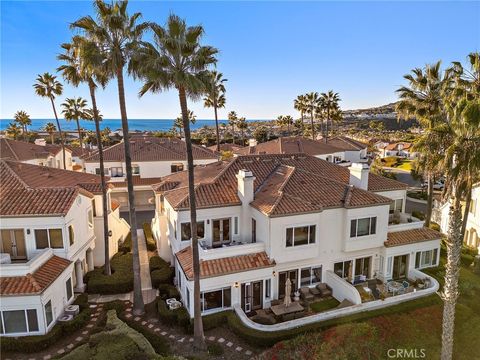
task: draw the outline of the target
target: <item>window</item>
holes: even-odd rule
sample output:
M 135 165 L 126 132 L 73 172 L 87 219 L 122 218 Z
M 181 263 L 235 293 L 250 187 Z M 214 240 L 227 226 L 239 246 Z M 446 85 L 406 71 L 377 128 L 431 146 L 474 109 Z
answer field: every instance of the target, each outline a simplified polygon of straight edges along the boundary
M 265 296 L 266 298 L 270 298 L 271 296 L 271 279 L 266 279 L 265 282 Z
M 138 165 L 132 165 L 132 174 L 134 175 L 138 175 L 140 174 L 140 170 Z
M 45 311 L 45 317 L 46 319 L 47 327 L 52 323 L 53 319 L 53 313 L 51 301 L 50 299 L 45 305 L 44 307 Z
M 359 258 L 355 260 L 355 276 L 365 275 L 368 278 L 370 274 L 370 257 L 367 257 L 363 258 Z
M 69 300 L 71 299 L 73 295 L 72 286 L 72 281 L 70 277 L 66 282 L 66 290 L 67 300 Z
M 89 209 L 87 215 L 88 226 L 91 228 L 93 228 L 93 213 L 92 209 Z
M 387 266 L 385 274 L 386 277 L 390 277 L 392 272 L 393 256 L 392 258 L 391 256 L 387 258 Z
M 256 243 L 256 220 L 252 218 L 252 243 Z
M 101 175 L 101 169 L 99 168 L 95 168 L 95 174 L 97 175 Z
M 63 237 L 61 229 L 35 229 L 35 233 L 36 249 L 42 249 L 50 247 L 53 248 L 63 248 Z
M 315 243 L 315 237 L 316 225 L 309 225 L 311 226 L 306 226 L 290 228 L 286 228 L 286 246 L 288 247 L 306 245 Z
M 111 167 L 111 177 L 123 177 L 123 168 L 121 167 Z
M 238 217 L 234 217 L 234 234 L 237 235 L 238 233 L 239 220 Z
M 0 333 L 11 334 L 15 333 L 38 332 L 39 330 L 38 322 L 37 313 L 35 309 L 29 309 L 25 310 L 20 310 L 3 311 L 1 314 L 3 322 L 0 328 Z
M 201 297 L 202 312 L 203 311 L 223 308 L 227 308 L 231 306 L 231 288 L 224 288 L 219 290 L 208 292 L 202 292 Z
M 186 300 L 187 310 L 190 311 L 190 292 L 187 286 L 186 289 Z
M 367 218 L 355 219 L 351 220 L 350 235 L 350 237 L 357 237 L 375 234 L 376 232 L 376 222 L 377 218 L 375 217 L 369 217 L 371 218 Z
M 175 163 L 171 165 L 171 173 L 180 172 L 178 171 L 183 171 L 184 169 L 184 165 L 181 163 Z
M 302 287 L 305 286 L 310 286 L 321 282 L 322 276 L 322 267 L 320 266 L 318 267 L 314 267 L 302 268 L 300 274 L 300 284 Z
M 181 223 L 181 240 L 183 241 L 187 241 L 191 240 L 191 227 L 189 222 L 187 223 Z M 201 222 L 197 222 L 197 238 L 204 238 L 205 230 L 204 221 L 199 221 Z
M 334 266 L 334 271 L 339 277 L 344 278 L 349 278 L 351 277 L 352 265 L 352 261 L 348 260 L 350 261 L 346 261 L 335 263 Z
M 403 209 L 403 199 L 395 199 L 390 205 L 389 213 L 392 214 L 396 212 L 400 212 L 401 213 Z
M 68 230 L 69 237 L 69 241 L 70 245 L 73 245 L 74 243 L 74 233 L 73 226 L 71 225 L 69 225 Z
M 415 264 L 415 269 L 419 269 L 427 267 L 436 266 L 437 264 L 437 260 L 438 250 L 436 247 L 436 249 L 425 251 L 421 251 L 416 253 Z

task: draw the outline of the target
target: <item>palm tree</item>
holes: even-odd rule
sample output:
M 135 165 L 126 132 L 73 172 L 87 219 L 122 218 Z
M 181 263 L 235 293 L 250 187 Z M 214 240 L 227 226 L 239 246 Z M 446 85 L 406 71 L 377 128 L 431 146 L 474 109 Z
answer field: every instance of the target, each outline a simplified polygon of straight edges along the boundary
M 106 71 L 96 64 L 99 60 L 97 59 L 99 51 L 94 41 L 89 41 L 86 37 L 74 36 L 71 43 L 65 43 L 61 45 L 64 52 L 57 57 L 64 63 L 57 70 L 61 72 L 66 81 L 77 87 L 82 83 L 86 83 L 88 86 L 92 103 L 92 109 L 83 109 L 83 114 L 78 116 L 94 121 L 96 130 L 95 132 L 99 157 L 102 197 L 102 203 L 104 235 L 104 271 L 105 275 L 111 275 L 109 237 L 108 210 L 108 202 L 103 153 L 102 137 L 100 127 L 101 116 L 98 110 L 96 100 L 96 93 L 97 83 L 104 87 L 106 86 L 108 80 Z M 77 126 L 79 130 L 79 137 L 81 140 L 81 135 L 77 118 Z
M 240 130 L 242 139 L 242 146 L 245 146 L 245 130 L 249 129 L 248 128 L 248 124 L 245 117 L 239 117 L 237 121 L 237 128 Z
M 21 129 L 16 122 L 11 122 L 5 131 L 6 131 L 7 136 L 12 137 L 16 141 L 21 132 Z
M 100 51 L 102 59 L 95 64 L 102 64 L 104 72 L 116 78 L 117 82 L 118 94 L 122 125 L 125 155 L 126 171 L 129 206 L 133 260 L 134 290 L 134 314 L 143 314 L 145 310 L 142 295 L 136 219 L 135 204 L 129 135 L 129 130 L 126 106 L 123 71 L 131 56 L 141 40 L 142 36 L 149 24 L 145 22 L 137 23 L 141 16 L 138 12 L 130 16 L 127 12 L 128 1 L 117 1 L 107 4 L 100 0 L 95 0 L 94 5 L 96 20 L 90 16 L 86 16 L 74 22 L 71 27 L 81 31 L 85 34 L 87 39 L 94 41 Z
M 173 127 L 179 129 L 180 138 L 182 138 L 183 120 L 181 113 L 180 116 L 175 119 Z M 196 120 L 196 115 L 190 110 L 188 110 L 188 117 L 191 124 L 195 124 Z
M 63 85 L 57 80 L 55 76 L 49 73 L 45 73 L 42 75 L 38 75 L 35 84 L 33 85 L 36 93 L 38 96 L 43 97 L 50 99 L 52 107 L 56 121 L 58 130 L 60 135 L 60 139 L 62 148 L 63 158 L 63 168 L 66 169 L 66 163 L 65 142 L 63 132 L 62 132 L 55 105 L 54 101 L 56 97 L 62 95 L 63 91 Z
M 218 72 L 214 70 L 210 73 L 210 77 L 207 86 L 207 95 L 204 99 L 204 106 L 208 108 L 213 107 L 214 109 L 215 120 L 216 128 L 216 139 L 217 151 L 220 152 L 220 142 L 219 129 L 217 109 L 225 107 L 226 100 L 225 95 L 225 88 L 224 83 L 228 80 L 223 78 L 223 74 Z
M 300 112 L 301 125 L 301 129 L 303 133 L 304 125 L 304 115 L 308 110 L 306 95 L 298 95 L 296 99 L 294 101 L 294 109 Z
M 317 110 L 317 108 L 319 104 L 319 94 L 316 92 L 313 92 L 306 94 L 306 103 L 309 113 L 310 111 L 311 123 L 311 131 L 312 139 L 315 140 L 315 134 L 314 117 Z
M 51 122 L 47 122 L 49 123 L 46 123 L 43 129 L 49 134 L 51 143 L 52 145 L 54 142 L 54 135 L 57 130 L 56 125 Z
M 85 119 L 89 117 L 87 110 L 87 101 L 80 97 L 76 98 L 67 98 L 64 103 L 61 104 L 62 109 L 62 113 L 67 121 L 71 121 L 76 120 L 77 129 L 79 137 L 80 146 L 83 154 L 83 146 L 82 135 L 80 125 L 80 120 Z
M 427 65 L 424 69 L 416 68 L 412 70 L 412 74 L 408 74 L 403 77 L 408 81 L 408 86 L 403 86 L 396 91 L 399 94 L 400 100 L 395 107 L 400 118 L 407 119 L 414 116 L 420 123 L 425 130 L 425 136 L 429 137 L 428 133 L 433 131 L 438 125 L 446 121 L 446 115 L 443 103 L 442 91 L 444 87 L 445 80 L 440 70 L 440 62 L 431 65 Z M 431 219 L 433 199 L 433 186 L 434 178 L 438 170 L 439 163 L 437 158 L 440 153 L 440 149 L 432 149 L 432 143 L 426 150 L 418 146 L 418 151 L 427 150 L 420 153 L 425 159 L 425 172 L 428 180 L 427 199 L 427 206 L 425 218 L 425 226 L 429 227 Z M 434 144 L 440 144 L 439 141 Z
M 194 169 L 190 128 L 190 123 L 188 113 L 187 96 L 193 100 L 200 99 L 207 89 L 209 78 L 208 67 L 216 62 L 215 54 L 219 51 L 213 47 L 200 45 L 200 41 L 204 33 L 202 26 L 187 26 L 184 20 L 175 15 L 171 14 L 168 19 L 165 27 L 155 24 L 150 25 L 153 31 L 153 43 L 144 43 L 139 51 L 135 60 L 131 62 L 130 70 L 145 82 L 140 91 L 140 97 L 149 91 L 154 93 L 173 88 L 178 91 L 184 129 L 187 155 L 188 171 L 188 181 L 192 243 L 191 241 L 192 250 L 194 281 L 194 345 L 201 350 L 206 348 L 203 329 L 200 304 L 200 267 L 198 247 L 196 203 L 194 188 Z
M 332 114 L 339 109 L 339 104 L 340 98 L 338 93 L 334 93 L 333 90 L 330 90 L 326 93 L 322 93 L 320 97 L 320 105 L 326 118 L 326 122 L 325 131 L 324 141 L 327 142 L 328 140 L 328 123 L 330 119 L 333 129 L 333 125 Z
M 289 115 L 287 115 L 283 117 L 283 124 L 287 126 L 287 131 L 288 135 L 291 135 L 290 130 L 290 128 L 293 123 L 293 117 Z
M 232 142 L 234 145 L 235 141 L 235 127 L 238 120 L 238 117 L 235 111 L 230 111 L 228 114 L 228 123 L 231 127 L 232 131 Z
M 281 128 L 284 126 L 284 117 L 283 115 L 279 115 L 275 121 L 275 124 Z
M 31 125 L 31 121 L 30 117 L 25 111 L 21 110 L 19 111 L 18 111 L 14 114 L 14 118 L 15 122 L 19 124 L 22 128 L 22 129 L 24 140 L 27 140 L 27 125 Z

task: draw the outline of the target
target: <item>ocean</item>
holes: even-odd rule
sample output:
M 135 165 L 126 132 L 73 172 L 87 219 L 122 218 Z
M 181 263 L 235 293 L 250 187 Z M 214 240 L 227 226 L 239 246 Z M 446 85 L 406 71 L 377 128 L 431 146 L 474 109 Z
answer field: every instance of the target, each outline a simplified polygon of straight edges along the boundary
M 129 119 L 129 131 L 167 131 L 172 128 L 174 121 L 173 119 Z M 101 129 L 108 127 L 112 132 L 121 128 L 121 119 L 103 119 L 100 125 Z M 32 124 L 28 128 L 29 130 L 36 131 L 42 130 L 46 123 L 51 122 L 56 125 L 56 119 L 32 119 Z M 207 120 L 197 119 L 195 124 L 191 124 L 191 129 L 194 130 L 206 126 L 215 127 L 215 120 Z M 77 131 L 76 125 L 76 121 L 67 121 L 63 119 L 59 119 L 62 131 Z M 95 125 L 93 121 L 80 120 L 80 125 L 83 129 L 94 131 L 95 129 Z M 1 131 L 5 130 L 13 119 L 0 119 L 0 129 Z M 228 120 L 222 119 L 224 120 L 219 120 L 219 123 L 228 123 Z M 246 120 L 249 121 L 263 121 L 261 120 Z

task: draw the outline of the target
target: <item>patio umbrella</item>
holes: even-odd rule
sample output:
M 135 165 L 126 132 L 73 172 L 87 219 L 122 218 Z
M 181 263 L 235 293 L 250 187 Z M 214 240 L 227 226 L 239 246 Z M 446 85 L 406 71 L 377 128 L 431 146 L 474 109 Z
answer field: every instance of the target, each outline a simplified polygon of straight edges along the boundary
M 285 294 L 284 303 L 285 307 L 288 307 L 291 303 L 291 282 L 289 278 L 288 277 L 285 283 Z

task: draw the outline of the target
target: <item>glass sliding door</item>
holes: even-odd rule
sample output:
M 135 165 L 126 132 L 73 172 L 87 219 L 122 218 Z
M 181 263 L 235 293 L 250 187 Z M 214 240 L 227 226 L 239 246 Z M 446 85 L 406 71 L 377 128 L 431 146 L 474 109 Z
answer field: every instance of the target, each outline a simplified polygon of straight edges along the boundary
M 395 256 L 393 262 L 393 271 L 392 273 L 393 279 L 398 279 L 405 278 L 407 277 L 408 259 L 408 255 L 403 255 L 401 256 Z
M 279 277 L 278 290 L 279 298 L 281 298 L 285 297 L 285 285 L 287 278 L 289 278 L 291 283 L 291 287 L 292 291 L 290 295 L 294 295 L 292 294 L 298 289 L 297 280 L 298 270 L 292 270 L 288 271 L 282 272 L 279 273 Z
M 27 258 L 26 253 L 26 247 L 24 233 L 24 229 L 9 229 L 7 230 L 1 230 L 0 234 L 1 240 L 0 244 L 1 246 L 1 252 L 10 254 L 12 260 L 23 260 Z
M 231 237 L 230 228 L 231 228 L 230 224 L 231 218 L 226 218 L 224 219 L 216 219 L 212 221 L 213 246 L 214 247 L 218 247 L 222 246 L 222 244 L 226 243 L 230 243 Z
M 263 281 L 254 281 L 256 282 L 245 283 L 241 285 L 241 292 L 242 308 L 245 313 L 255 310 L 263 308 Z

